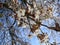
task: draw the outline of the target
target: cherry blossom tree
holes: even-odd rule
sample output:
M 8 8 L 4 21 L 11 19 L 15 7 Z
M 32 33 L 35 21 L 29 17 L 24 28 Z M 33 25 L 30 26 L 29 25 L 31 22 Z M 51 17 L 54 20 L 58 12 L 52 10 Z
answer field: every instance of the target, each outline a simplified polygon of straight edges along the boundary
M 60 13 L 60 9 L 59 11 L 60 7 L 59 9 L 60 5 L 60 1 L 58 0 L 0 0 L 0 38 L 1 36 L 0 41 L 1 39 L 0 44 L 3 45 L 32 45 L 27 41 L 30 41 L 28 40 L 34 36 L 38 36 L 37 37 L 40 41 L 41 45 L 43 45 L 45 42 L 45 45 L 58 45 L 58 41 L 57 43 L 55 38 L 54 39 L 55 41 L 52 43 L 49 42 L 50 38 L 49 40 L 49 36 L 52 36 L 53 35 L 53 37 L 56 37 L 55 35 L 52 34 L 55 34 L 54 32 L 58 33 L 58 31 L 60 35 L 60 15 L 59 17 Z M 50 31 L 50 35 L 47 34 L 49 33 L 44 33 L 42 30 L 43 27 L 43 31 L 45 27 L 47 31 L 48 29 Z M 50 20 L 53 22 L 52 24 L 50 21 Z M 44 21 L 47 23 L 46 25 L 44 22 Z M 40 34 L 41 31 L 42 34 Z

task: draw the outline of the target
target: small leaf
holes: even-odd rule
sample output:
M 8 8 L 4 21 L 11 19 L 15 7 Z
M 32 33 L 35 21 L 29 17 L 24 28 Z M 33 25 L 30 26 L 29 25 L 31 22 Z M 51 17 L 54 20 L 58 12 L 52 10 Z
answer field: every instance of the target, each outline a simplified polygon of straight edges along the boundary
M 4 17 L 2 16 L 4 15 L 0 14 L 0 18 Z
M 0 23 L 0 27 L 3 26 L 1 22 Z
M 33 35 L 29 34 L 28 37 L 31 37 Z
M 33 33 L 40 27 L 36 24 L 34 24 L 33 26 L 32 24 L 31 32 L 33 32 Z
M 1 4 L 0 2 L 0 8 L 4 7 L 3 6 L 2 2 Z
M 45 36 L 44 34 L 38 34 L 37 37 L 41 40 L 43 40 Z
M 47 15 L 45 15 L 45 19 L 48 18 L 50 17 Z
M 3 6 L 7 8 L 9 8 L 8 3 L 4 3 Z
M 52 11 L 52 8 L 49 7 L 48 10 Z

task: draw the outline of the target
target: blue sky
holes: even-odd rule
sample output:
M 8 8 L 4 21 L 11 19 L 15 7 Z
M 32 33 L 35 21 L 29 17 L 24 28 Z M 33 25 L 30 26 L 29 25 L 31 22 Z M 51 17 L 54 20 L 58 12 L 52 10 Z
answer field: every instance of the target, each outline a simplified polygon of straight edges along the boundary
M 36 36 L 32 37 L 30 42 L 31 44 L 32 45 L 40 45 L 40 42 Z

